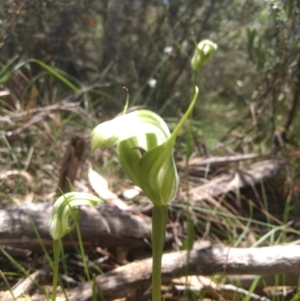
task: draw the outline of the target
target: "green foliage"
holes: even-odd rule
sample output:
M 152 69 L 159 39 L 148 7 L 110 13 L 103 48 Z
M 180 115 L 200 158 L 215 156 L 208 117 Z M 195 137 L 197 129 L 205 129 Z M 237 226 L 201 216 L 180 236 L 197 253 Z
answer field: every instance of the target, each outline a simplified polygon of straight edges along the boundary
M 213 1 L 209 3 L 202 1 L 194 3 L 181 0 L 174 3 L 145 3 L 125 1 L 115 3 L 90 1 L 88 5 L 71 1 L 67 5 L 56 0 L 46 1 L 43 6 L 37 1 L 16 1 L 15 7 L 10 0 L 5 0 L 0 12 L 0 26 L 4 36 L 0 55 L 2 83 L 16 95 L 26 99 L 30 98 L 30 89 L 24 81 L 24 76 L 34 80 L 41 103 L 45 99 L 50 99 L 54 102 L 65 96 L 66 85 L 57 89 L 57 82 L 64 83 L 74 91 L 84 91 L 86 84 L 91 93 L 83 95 L 81 102 L 89 109 L 113 116 L 123 108 L 120 98 L 122 94 L 121 86 L 126 86 L 132 94 L 132 104 L 136 105 L 143 104 L 159 110 L 160 114 L 178 114 L 187 108 L 187 97 L 190 93 L 191 70 L 187 68 L 189 60 L 193 58 L 195 40 L 204 36 L 218 42 L 219 51 L 211 62 L 203 68 L 202 75 L 192 84 L 199 86 L 204 102 L 195 108 L 196 119 L 209 125 L 202 138 L 203 140 L 216 141 L 225 134 L 227 138 L 233 128 L 241 131 L 245 138 L 234 144 L 237 150 L 250 140 L 265 145 L 269 150 L 273 134 L 283 128 L 291 128 L 290 137 L 295 140 L 294 135 L 300 123 L 290 114 L 291 100 L 294 96 L 294 79 L 297 73 L 296 61 L 299 43 L 298 5 L 296 1 Z M 22 77 L 13 67 L 24 65 Z M 43 62 L 50 68 L 45 76 L 45 66 L 31 62 Z M 58 78 L 54 71 L 62 70 L 64 78 Z M 209 143 L 211 149 L 216 143 Z M 18 81 L 18 88 L 13 84 Z M 220 119 L 224 126 L 219 126 Z M 11 14 L 13 19 L 7 18 Z M 36 16 L 43 16 L 42 20 Z
M 299 126 L 294 117 L 299 109 L 299 104 L 297 88 L 299 85 L 299 57 L 300 27 L 298 20 L 299 10 L 296 1 L 291 0 L 287 1 L 270 1 L 260 4 L 259 10 L 253 17 L 253 21 L 246 27 L 247 37 L 247 46 L 249 57 L 256 67 L 255 73 L 258 80 L 252 93 L 252 100 L 257 108 L 260 107 L 257 117 L 255 130 L 257 134 L 258 141 L 267 141 L 270 148 L 271 137 L 277 132 L 283 133 L 283 141 L 287 141 L 287 132 L 291 129 L 291 136 L 294 131 L 299 131 Z M 296 126 L 291 127 L 292 123 Z
M 79 89 L 64 76 L 58 71 L 54 68 L 46 64 L 41 61 L 33 59 L 30 59 L 26 61 L 18 63 L 9 70 L 7 70 L 12 64 L 16 59 L 15 57 L 14 59 L 9 62 L 2 69 L 0 73 L 1 77 L 0 78 L 0 84 L 5 84 L 18 69 L 22 68 L 22 67 L 31 63 L 35 63 L 42 67 L 43 68 L 50 74 L 57 78 L 59 81 L 63 83 L 69 88 L 75 92 L 79 92 Z

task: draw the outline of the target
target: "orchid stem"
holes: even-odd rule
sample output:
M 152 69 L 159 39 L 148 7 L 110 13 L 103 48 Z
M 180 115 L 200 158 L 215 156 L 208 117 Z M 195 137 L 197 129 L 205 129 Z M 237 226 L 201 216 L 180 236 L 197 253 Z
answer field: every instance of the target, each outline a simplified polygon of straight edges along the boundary
M 153 259 L 152 272 L 152 301 L 161 301 L 161 275 L 162 257 L 165 240 L 166 226 L 167 225 L 168 209 L 167 205 L 158 206 L 160 205 L 154 205 L 152 219 L 152 255 Z
M 53 253 L 54 257 L 53 272 L 53 280 L 52 297 L 52 301 L 54 301 L 56 300 L 56 296 L 58 281 L 59 266 L 60 250 L 60 246 L 61 240 L 59 239 L 53 241 Z

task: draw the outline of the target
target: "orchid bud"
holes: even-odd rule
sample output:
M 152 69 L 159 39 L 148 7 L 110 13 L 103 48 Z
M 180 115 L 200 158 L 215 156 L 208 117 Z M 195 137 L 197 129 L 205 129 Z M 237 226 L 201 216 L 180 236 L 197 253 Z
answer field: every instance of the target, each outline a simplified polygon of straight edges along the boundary
M 72 230 L 74 225 L 70 225 L 70 217 L 75 221 L 77 221 L 79 216 L 78 206 L 82 206 L 87 205 L 94 206 L 102 203 L 103 201 L 97 197 L 93 195 L 88 193 L 74 192 L 70 192 L 60 196 L 56 201 L 53 206 L 50 216 L 49 223 L 49 230 L 50 234 L 54 240 L 60 239 Z
M 201 40 L 196 47 L 194 54 L 191 60 L 191 65 L 193 70 L 196 71 L 197 71 L 209 61 L 211 57 L 215 50 L 217 50 L 217 44 L 214 43 L 209 40 Z
M 146 110 L 138 110 L 115 118 L 109 121 L 102 123 L 95 127 L 92 133 L 92 139 L 91 143 L 92 151 L 96 149 L 116 145 L 120 163 L 123 169 L 131 181 L 142 189 L 148 198 L 156 205 L 165 205 L 175 196 L 178 186 L 178 176 L 173 155 L 173 149 L 177 135 L 194 107 L 198 93 L 197 87 L 194 97 L 189 107 L 172 134 L 170 132 L 167 125 L 162 118 L 153 112 Z

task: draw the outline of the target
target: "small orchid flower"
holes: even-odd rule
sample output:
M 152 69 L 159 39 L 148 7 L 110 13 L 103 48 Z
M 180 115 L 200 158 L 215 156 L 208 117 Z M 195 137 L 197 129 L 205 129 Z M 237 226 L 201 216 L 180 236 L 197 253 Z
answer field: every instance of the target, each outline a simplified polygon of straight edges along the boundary
M 197 71 L 209 61 L 214 52 L 218 48 L 216 44 L 209 40 L 203 40 L 198 43 L 198 44 L 195 49 L 194 54 L 191 60 L 191 66 L 194 71 Z
M 70 223 L 70 218 L 77 222 L 79 214 L 78 207 L 79 206 L 89 205 L 94 206 L 102 203 L 103 201 L 97 197 L 91 194 L 87 193 L 73 192 L 69 192 L 59 197 L 54 204 L 50 215 L 49 224 L 49 230 L 50 234 L 54 240 L 58 240 L 63 237 L 73 229 L 73 227 Z
M 61 239 L 74 228 L 75 224 L 78 220 L 80 212 L 78 209 L 79 206 L 85 206 L 87 205 L 94 206 L 102 203 L 103 201 L 97 197 L 91 194 L 87 193 L 74 192 L 70 192 L 60 196 L 55 202 L 52 208 L 48 224 L 49 228 L 49 232 L 53 239 L 53 253 L 54 257 L 53 268 L 53 280 L 52 301 L 56 300 L 56 296 L 58 280 L 59 263 L 61 243 Z M 80 235 L 79 238 L 79 245 L 81 252 L 82 258 L 85 258 L 82 244 Z M 87 265 L 85 263 L 85 269 L 87 276 L 88 274 Z M 79 235 L 79 228 L 77 224 L 76 230 L 77 228 L 77 234 Z M 70 225 L 70 220 L 73 219 L 74 223 Z

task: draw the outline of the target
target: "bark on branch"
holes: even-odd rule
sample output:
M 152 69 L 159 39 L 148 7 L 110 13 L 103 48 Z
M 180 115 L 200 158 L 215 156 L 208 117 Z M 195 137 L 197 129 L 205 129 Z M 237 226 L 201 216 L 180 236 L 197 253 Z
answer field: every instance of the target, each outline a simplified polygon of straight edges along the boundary
M 190 197 L 190 202 L 195 203 L 200 202 L 210 197 L 214 197 L 225 194 L 231 191 L 237 191 L 248 186 L 253 187 L 257 184 L 261 183 L 270 179 L 276 176 L 284 165 L 285 165 L 285 161 L 270 160 L 268 161 L 260 162 L 260 163 L 252 167 L 247 170 L 237 170 L 233 172 L 225 174 L 221 176 L 215 178 L 205 184 L 192 189 L 189 191 Z
M 107 205 L 103 205 L 99 207 L 81 207 L 81 216 L 79 221 L 83 243 L 86 246 L 100 246 L 104 248 L 111 248 L 128 246 L 132 248 L 139 246 L 145 246 L 145 240 L 150 240 L 151 234 L 151 219 L 144 215 L 128 211 L 124 211 L 114 206 Z M 52 239 L 49 234 L 48 226 L 48 222 L 52 205 L 43 203 L 39 204 L 33 202 L 32 204 L 4 209 L 0 211 L 0 246 L 6 246 L 18 248 L 27 248 L 31 250 L 41 250 L 41 242 L 47 247 L 52 246 Z M 73 247 L 77 240 L 75 231 L 73 231 L 63 239 L 64 247 Z
M 238 274 L 259 275 L 271 275 L 279 273 L 294 273 L 295 277 L 299 277 L 300 255 L 300 246 L 296 245 L 255 248 L 230 248 L 221 246 L 212 247 L 207 245 L 195 248 L 191 251 L 188 264 L 190 274 L 205 275 L 211 275 L 217 273 L 224 273 L 234 275 Z M 150 287 L 152 259 L 145 259 L 118 268 L 110 272 L 96 277 L 95 281 L 98 292 L 106 300 L 127 296 L 136 290 L 147 289 Z M 173 278 L 184 276 L 186 272 L 187 264 L 187 251 L 168 253 L 163 256 L 162 273 L 162 282 L 166 284 L 170 283 Z M 92 283 L 86 283 L 86 284 L 68 291 L 68 301 L 90 300 L 92 293 Z M 56 300 L 61 301 L 66 299 L 61 296 Z
M 82 234 L 84 246 L 93 246 L 98 245 L 105 248 L 129 246 L 132 248 L 139 246 L 145 245 L 145 240 L 149 241 L 151 237 L 151 219 L 145 215 L 128 210 L 124 211 L 114 206 L 107 205 L 103 205 L 98 208 L 87 207 L 83 208 L 80 220 L 80 227 Z M 37 237 L 38 232 L 44 245 L 52 246 L 52 240 L 48 231 L 48 221 L 51 208 L 51 204 L 39 204 L 33 203 L 28 205 L 12 207 L 0 210 L 0 246 L 26 248 L 33 250 L 40 249 L 40 241 Z M 227 174 L 213 179 L 208 183 L 190 190 L 190 202 L 195 203 L 200 202 L 208 198 L 226 194 L 230 191 L 236 191 L 244 187 L 251 186 L 271 178 L 277 175 L 284 163 L 277 161 L 266 161 L 245 171 L 237 171 L 233 174 Z M 64 247 L 73 246 L 76 237 L 73 232 L 64 239 Z M 179 198 L 178 201 L 183 202 Z
M 229 275 L 234 275 L 235 279 L 240 275 L 250 275 L 253 282 L 253 275 L 265 275 L 268 283 L 276 278 L 275 274 L 287 274 L 290 278 L 282 277 L 279 279 L 284 279 L 284 285 L 288 285 L 287 279 L 292 279 L 294 284 L 298 284 L 300 260 L 300 245 L 294 245 L 254 248 L 232 248 L 221 246 L 212 247 L 208 242 L 203 242 L 198 244 L 190 253 L 188 263 L 187 260 L 187 251 L 176 252 L 165 254 L 162 261 L 162 280 L 163 284 L 170 284 L 172 279 L 186 275 L 188 265 L 190 275 L 212 275 L 218 273 Z M 130 263 L 105 274 L 96 276 L 93 282 L 86 283 L 66 291 L 66 296 L 61 294 L 56 300 L 59 301 L 65 301 L 67 296 L 67 301 L 84 301 L 91 300 L 93 294 L 98 294 L 98 299 L 110 300 L 134 294 L 150 288 L 152 263 L 152 259 L 150 258 Z M 33 290 L 31 282 L 26 279 L 20 283 L 13 290 L 16 297 L 20 291 L 24 293 L 24 289 Z M 44 275 L 46 270 L 31 275 L 32 279 L 36 280 Z M 5 295 L 5 301 L 12 300 L 8 291 Z M 39 296 L 39 300 L 45 300 L 45 296 Z M 263 279 L 261 282 L 265 283 Z

